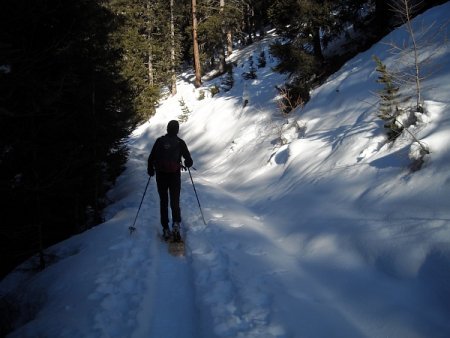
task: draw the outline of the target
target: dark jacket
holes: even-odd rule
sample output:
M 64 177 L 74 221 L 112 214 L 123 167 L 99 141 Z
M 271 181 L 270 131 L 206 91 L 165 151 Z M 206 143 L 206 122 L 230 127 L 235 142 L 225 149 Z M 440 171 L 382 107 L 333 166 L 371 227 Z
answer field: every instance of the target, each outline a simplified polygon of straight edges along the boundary
M 177 136 L 172 134 L 166 134 L 156 140 L 148 159 L 148 172 L 150 173 L 156 170 L 156 172 L 175 173 L 180 171 L 182 163 L 181 157 L 184 157 L 184 166 L 191 167 L 193 163 L 190 153 L 185 142 Z

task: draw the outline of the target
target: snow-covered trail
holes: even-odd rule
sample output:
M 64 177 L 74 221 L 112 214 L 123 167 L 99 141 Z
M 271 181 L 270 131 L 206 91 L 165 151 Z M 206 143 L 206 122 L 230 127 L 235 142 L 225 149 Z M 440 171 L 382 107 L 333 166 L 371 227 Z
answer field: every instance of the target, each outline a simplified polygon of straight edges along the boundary
M 280 258 L 277 245 L 270 236 L 271 232 L 257 214 L 247 207 L 241 200 L 220 188 L 216 182 L 203 179 L 200 171 L 191 171 L 207 223 L 203 223 L 196 196 L 188 174 L 182 173 L 181 205 L 183 220 L 183 229 L 186 235 L 186 257 L 175 257 L 168 254 L 166 244 L 159 240 L 159 203 L 154 178 L 150 182 L 136 225 L 137 229 L 126 241 L 130 254 L 123 258 L 125 267 L 139 270 L 139 277 L 128 272 L 117 273 L 116 269 L 109 269 L 104 281 L 113 278 L 120 280 L 139 278 L 142 284 L 137 288 L 142 294 L 130 307 L 136 310 L 127 314 L 133 328 L 131 337 L 224 337 L 228 336 L 243 337 L 283 337 L 284 328 L 272 320 L 273 314 L 270 287 L 265 281 L 287 271 L 275 261 L 270 269 L 265 263 L 271 256 Z M 134 147 L 131 141 L 130 169 L 140 174 L 134 176 L 137 184 L 144 188 L 147 147 Z M 122 323 L 122 329 L 103 326 L 104 331 L 114 336 L 126 330 Z M 123 208 L 126 200 L 113 207 L 110 212 Z M 120 195 L 121 181 L 116 184 L 115 192 Z M 130 264 L 133 260 L 144 263 L 145 267 Z M 134 206 L 141 196 L 135 195 Z M 124 189 L 129 189 L 129 183 L 125 183 Z
M 222 189 L 217 182 L 205 179 L 201 169 L 197 171 L 191 171 L 207 223 L 203 223 L 196 196 L 188 174 L 182 173 L 182 184 L 181 205 L 184 230 L 186 234 L 186 258 L 172 257 L 167 251 L 167 246 L 159 240 L 159 202 L 154 179 L 152 178 L 136 224 L 137 230 L 126 240 L 134 246 L 135 256 L 139 256 L 146 262 L 147 268 L 141 271 L 141 297 L 134 307 L 136 311 L 132 337 L 224 337 L 228 336 L 243 337 L 282 337 L 285 331 L 277 322 L 273 322 L 271 285 L 266 283 L 267 278 L 284 269 L 275 261 L 270 269 L 264 262 L 271 257 L 281 257 L 271 235 L 271 231 L 254 211 L 246 207 L 244 202 Z M 132 175 L 142 190 L 145 185 L 146 158 L 152 141 L 146 146 L 138 138 L 130 143 L 130 170 L 136 171 L 136 175 Z M 111 212 L 123 209 L 125 200 L 112 208 Z M 115 189 L 116 197 L 120 196 L 121 184 L 119 180 Z M 133 205 L 137 205 L 141 196 L 135 195 Z M 130 189 L 128 180 L 123 189 Z M 120 277 L 126 279 L 124 272 Z M 111 278 L 115 272 L 111 270 Z
M 264 287 L 265 276 L 272 274 L 261 261 L 267 258 L 268 250 L 272 247 L 269 229 L 262 229 L 263 224 L 255 213 L 249 209 L 238 199 L 220 188 L 216 182 L 203 179 L 201 171 L 191 171 L 207 223 L 203 223 L 194 190 L 188 174 L 182 173 L 182 184 L 181 205 L 183 220 L 183 229 L 186 234 L 186 257 L 175 257 L 168 254 L 166 244 L 161 242 L 157 236 L 160 230 L 159 217 L 159 203 L 154 178 L 151 179 L 145 199 L 136 224 L 137 230 L 126 240 L 134 246 L 135 255 L 143 256 L 147 266 L 140 278 L 145 283 L 140 287 L 142 296 L 135 306 L 136 310 L 134 330 L 131 337 L 222 337 L 226 336 L 247 337 L 279 337 L 283 332 L 282 328 L 270 321 L 272 304 L 269 298 L 268 284 Z M 130 161 L 136 171 L 143 173 L 146 163 L 146 148 L 133 148 L 131 143 Z M 136 179 L 141 181 L 141 187 L 145 185 L 145 176 L 136 175 Z M 118 182 L 115 192 L 121 190 Z M 248 272 L 242 276 L 241 269 Z M 135 205 L 139 196 L 135 196 Z M 120 209 L 120 204 L 114 207 Z M 111 277 L 115 271 L 111 270 Z
M 190 253 L 195 274 L 195 284 L 197 301 L 202 313 L 202 337 L 278 337 L 281 330 L 270 322 L 271 310 L 271 302 L 268 290 L 264 285 L 264 276 L 271 272 L 260 262 L 266 258 L 270 239 L 257 228 L 262 225 L 257 216 L 244 207 L 242 203 L 217 187 L 200 180 L 198 187 L 199 194 L 204 198 L 206 226 L 198 221 L 198 211 L 190 209 L 186 214 L 188 221 L 192 220 L 188 233 L 187 242 Z M 185 195 L 182 201 L 192 205 L 192 195 Z
M 148 190 L 143 201 L 142 207 L 136 222 L 136 231 L 129 236 L 129 241 L 138 255 L 145 256 L 146 266 L 135 267 L 145 271 L 139 278 L 143 284 L 140 288 L 141 294 L 136 305 L 135 318 L 130 318 L 135 324 L 132 331 L 128 332 L 125 336 L 138 338 L 143 337 L 181 337 L 192 338 L 199 337 L 197 313 L 194 298 L 192 269 L 189 257 L 174 257 L 168 253 L 167 244 L 160 240 L 161 227 L 159 220 L 159 198 L 157 193 L 155 177 L 150 179 Z M 145 169 L 149 148 L 141 145 L 134 146 L 131 140 L 130 145 L 130 160 L 137 166 L 133 168 L 139 172 L 136 179 L 143 182 L 147 177 Z M 189 182 L 183 182 L 184 186 Z
M 195 309 L 192 282 L 192 276 L 190 264 L 186 258 L 176 257 L 171 256 L 167 251 L 166 244 L 157 245 L 157 252 L 154 257 L 158 260 L 156 268 L 152 272 L 154 276 L 149 276 L 148 282 L 149 284 L 148 291 L 143 293 L 138 315 L 138 321 L 137 330 L 133 333 L 132 337 L 160 337 L 162 333 L 166 337 L 180 337 L 193 338 L 198 337 L 197 326 L 197 313 Z
M 281 337 L 284 333 L 283 328 L 272 321 L 269 286 L 263 287 L 265 276 L 272 274 L 263 263 L 271 251 L 278 251 L 269 230 L 255 212 L 245 206 L 245 202 L 220 188 L 220 178 L 207 179 L 204 174 L 212 164 L 206 157 L 218 155 L 219 162 L 223 152 L 205 148 L 210 142 L 203 143 L 201 147 L 196 146 L 200 140 L 187 136 L 187 140 L 193 141 L 193 157 L 200 165 L 199 171 L 191 171 L 201 201 L 207 224 L 203 224 L 197 200 L 188 174 L 183 172 L 181 203 L 184 230 L 186 234 L 186 257 L 181 259 L 168 255 L 164 244 L 155 245 L 158 249 L 151 251 L 155 263 L 150 273 L 158 278 L 148 278 L 147 293 L 140 305 L 139 330 L 135 331 L 133 337 L 187 337 L 221 337 L 225 336 L 248 337 Z M 177 98 L 164 102 L 164 106 L 152 120 L 149 126 L 137 132 L 129 144 L 131 150 L 128 169 L 137 171 L 141 186 L 144 186 L 146 158 L 155 139 L 162 134 L 168 121 L 177 118 L 176 114 L 179 110 Z M 152 243 L 159 226 L 158 196 L 153 182 L 150 187 L 137 227 L 151 227 L 143 233 Z M 255 100 L 266 100 L 270 95 L 266 96 L 259 92 L 252 96 L 242 81 L 242 85 L 234 87 L 239 97 Z M 181 93 L 189 92 L 191 84 L 180 81 Z M 253 55 L 253 48 L 243 53 L 242 59 Z M 182 124 L 181 135 L 185 134 L 190 130 Z M 151 323 L 145 320 L 147 315 L 152 318 Z M 115 192 L 120 191 L 120 187 L 115 187 Z M 242 274 L 241 269 L 248 273 Z M 268 40 L 261 42 L 267 44 Z

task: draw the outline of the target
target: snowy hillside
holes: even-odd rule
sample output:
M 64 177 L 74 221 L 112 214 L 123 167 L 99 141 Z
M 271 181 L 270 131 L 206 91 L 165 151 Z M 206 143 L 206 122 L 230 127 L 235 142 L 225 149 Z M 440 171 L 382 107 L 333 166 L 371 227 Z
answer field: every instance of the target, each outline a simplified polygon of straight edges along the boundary
M 431 57 L 428 69 L 432 70 L 422 84 L 426 113 L 411 130 L 430 150 L 422 169 L 413 173 L 408 168 L 414 148 L 411 137 L 405 133 L 393 144 L 387 143 L 382 123 L 377 116 L 377 98 L 373 93 L 380 89 L 372 55 L 377 55 L 390 68 L 397 66 L 386 42 L 401 43 L 408 37 L 403 29 L 398 29 L 368 51 L 357 56 L 313 92 L 307 105 L 283 118 L 277 108 L 277 86 L 286 80 L 269 69 L 277 62 L 267 52 L 271 36 L 232 55 L 231 60 L 236 63 L 233 89 L 199 100 L 202 91 L 220 83 L 220 78 L 204 83 L 204 88 L 195 89 L 188 80 L 191 74 L 180 75 L 177 95 L 164 101 L 151 121 L 137 129 L 129 140 L 130 156 L 126 169 L 108 196 L 113 202 L 105 212 L 106 223 L 48 249 L 58 259 L 44 271 L 34 274 L 26 273 L 29 262 L 0 282 L 0 290 L 13 303 L 22 304 L 22 320 L 8 337 L 152 337 L 156 338 L 243 337 L 450 337 L 450 47 L 447 39 L 449 30 L 448 25 L 439 40 L 430 40 L 424 52 Z M 187 244 L 187 256 L 179 259 L 168 254 L 166 244 L 159 240 L 159 203 L 155 183 L 152 179 L 136 224 L 137 231 L 130 236 L 128 228 L 133 222 L 147 182 L 146 161 L 154 140 L 164 133 L 167 122 L 182 115 L 181 102 L 188 108 L 187 121 L 181 124 L 179 136 L 189 145 L 197 171 L 192 172 L 207 224 L 203 223 L 189 175 L 183 174 L 181 205 Z M 450 2 L 415 18 L 415 27 L 440 27 L 450 17 Z M 255 66 L 262 51 L 267 55 L 267 67 L 256 68 L 257 79 L 245 80 L 240 74 L 249 71 L 251 55 Z

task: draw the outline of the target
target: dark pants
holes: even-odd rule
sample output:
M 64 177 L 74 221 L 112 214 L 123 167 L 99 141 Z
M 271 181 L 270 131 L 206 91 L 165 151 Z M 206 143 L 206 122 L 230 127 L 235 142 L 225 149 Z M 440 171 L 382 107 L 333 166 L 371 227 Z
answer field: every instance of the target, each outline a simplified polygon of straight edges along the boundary
M 157 186 L 160 199 L 160 218 L 162 227 L 167 227 L 169 223 L 168 209 L 169 199 L 170 195 L 170 205 L 172 213 L 172 222 L 181 222 L 180 205 L 181 176 L 179 172 L 175 173 L 171 173 L 157 172 L 156 177 Z

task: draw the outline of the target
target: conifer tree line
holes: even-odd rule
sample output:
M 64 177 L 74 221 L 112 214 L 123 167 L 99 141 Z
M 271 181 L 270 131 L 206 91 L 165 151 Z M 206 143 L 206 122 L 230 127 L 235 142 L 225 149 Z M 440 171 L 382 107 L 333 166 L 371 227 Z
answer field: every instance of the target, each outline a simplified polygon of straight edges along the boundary
M 280 38 L 278 43 L 274 44 L 271 51 L 281 61 L 274 70 L 292 75 L 289 86 L 294 96 L 300 96 L 304 102 L 309 98 L 309 90 L 338 68 L 346 60 L 360 50 L 368 47 L 399 23 L 392 8 L 398 0 L 228 0 L 108 0 L 108 6 L 121 20 L 123 24 L 116 38 L 127 59 L 122 74 L 132 81 L 135 108 L 141 118 L 147 118 L 153 114 L 163 90 L 175 93 L 176 88 L 174 75 L 187 65 L 195 67 L 195 86 L 200 87 L 202 75 L 212 70 L 222 74 L 231 68 L 226 63 L 226 57 L 230 55 L 235 47 L 249 44 L 265 35 L 266 30 L 275 28 Z M 346 35 L 349 27 L 356 31 L 359 38 L 347 41 L 345 53 L 326 54 L 325 49 L 331 42 Z M 418 13 L 445 0 L 408 0 L 417 4 Z
M 22 261 L 39 252 L 38 266 L 43 267 L 49 258 L 43 250 L 49 245 L 82 231 L 100 222 L 102 208 L 105 204 L 105 193 L 120 171 L 126 159 L 124 140 L 137 123 L 132 107 L 133 95 L 129 82 L 121 73 L 122 53 L 111 41 L 111 32 L 117 31 L 121 24 L 109 9 L 96 0 L 58 1 L 54 0 L 28 1 L 24 0 L 3 1 L 0 13 L 0 193 L 2 197 L 0 219 L 1 276 Z
M 180 71 L 184 66 L 196 64 L 199 77 L 195 84 L 200 86 L 202 73 L 217 68 L 221 74 L 226 71 L 225 57 L 232 53 L 234 43 L 246 44 L 251 43 L 257 34 L 264 31 L 264 26 L 268 24 L 266 12 L 271 1 L 251 0 L 192 0 L 188 1 L 174 0 L 108 0 L 108 8 L 118 17 L 122 24 L 121 28 L 114 35 L 115 41 L 124 53 L 125 60 L 121 74 L 130 79 L 134 96 L 134 107 L 141 118 L 146 119 L 152 115 L 163 92 L 168 90 L 173 95 L 176 91 L 175 79 L 173 75 Z
M 42 268 L 47 260 L 44 249 L 51 244 L 100 223 L 102 209 L 107 203 L 105 193 L 120 173 L 126 160 L 127 150 L 124 141 L 137 124 L 152 117 L 163 95 L 176 94 L 176 75 L 187 67 L 195 67 L 195 85 L 200 87 L 203 74 L 216 69 L 218 74 L 232 71 L 233 65 L 226 64 L 226 59 L 237 47 L 249 44 L 264 36 L 268 29 L 276 29 L 280 41 L 272 46 L 271 51 L 280 61 L 275 70 L 290 74 L 290 91 L 306 101 L 311 87 L 333 71 L 353 53 L 378 39 L 397 23 L 388 5 L 394 0 L 205 0 L 79 0 L 75 1 L 43 0 L 36 1 L 5 0 L 0 13 L 0 190 L 3 199 L 0 223 L 2 275 L 19 262 L 38 252 Z M 349 26 L 361 31 L 364 38 L 348 43 L 348 53 L 328 55 L 323 48 L 345 32 Z M 422 3 L 421 10 L 446 1 L 431 0 Z

